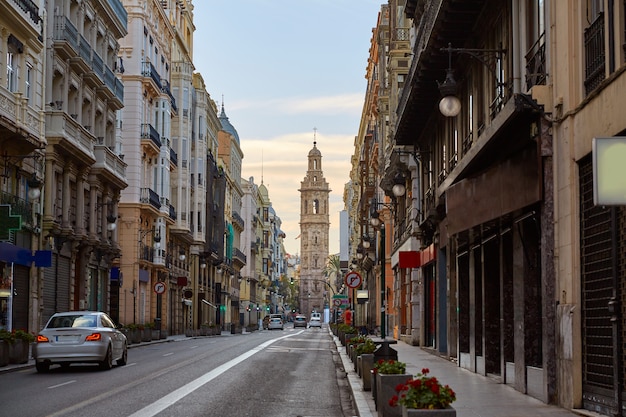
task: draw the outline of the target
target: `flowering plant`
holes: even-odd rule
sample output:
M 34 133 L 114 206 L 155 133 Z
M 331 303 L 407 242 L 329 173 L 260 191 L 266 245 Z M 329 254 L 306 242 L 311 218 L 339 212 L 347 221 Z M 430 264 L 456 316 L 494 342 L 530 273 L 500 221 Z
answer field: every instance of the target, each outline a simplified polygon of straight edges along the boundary
M 443 409 L 448 407 L 452 402 L 456 400 L 455 392 L 447 385 L 444 386 L 440 384 L 436 377 L 428 376 L 430 369 L 424 368 L 421 372 L 404 384 L 400 384 L 395 388 L 399 395 L 394 395 L 389 401 L 390 406 L 396 406 L 399 404 L 411 409 Z
M 404 374 L 406 371 L 406 364 L 397 360 L 389 359 L 388 360 L 380 359 L 375 363 L 374 367 L 374 371 L 381 374 Z

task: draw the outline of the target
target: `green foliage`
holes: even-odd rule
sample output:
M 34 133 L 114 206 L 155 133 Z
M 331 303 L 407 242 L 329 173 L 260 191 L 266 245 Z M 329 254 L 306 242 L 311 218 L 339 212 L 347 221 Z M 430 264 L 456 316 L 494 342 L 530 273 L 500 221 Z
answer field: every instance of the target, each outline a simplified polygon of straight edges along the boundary
M 406 363 L 391 359 L 385 360 L 381 359 L 374 364 L 374 369 L 377 373 L 384 374 L 406 374 Z
M 373 340 L 366 338 L 364 342 L 360 343 L 356 346 L 356 349 L 357 355 L 368 354 L 373 354 L 377 347 Z
M 18 329 L 10 332 L 4 329 L 0 330 L 0 340 L 4 340 L 10 343 L 13 343 L 18 340 L 22 340 L 28 343 L 31 343 L 35 341 L 35 336 L 32 334 L 26 331 Z

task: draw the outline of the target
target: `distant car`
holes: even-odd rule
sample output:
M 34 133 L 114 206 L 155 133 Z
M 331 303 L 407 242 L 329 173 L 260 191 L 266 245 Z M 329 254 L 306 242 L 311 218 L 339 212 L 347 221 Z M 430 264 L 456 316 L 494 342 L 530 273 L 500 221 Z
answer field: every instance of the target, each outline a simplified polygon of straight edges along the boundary
M 322 327 L 322 323 L 320 318 L 318 317 L 315 317 L 311 318 L 308 324 L 309 329 L 310 328 L 313 327 L 317 327 L 321 328 Z
M 296 315 L 293 322 L 294 322 L 294 328 L 297 327 L 307 327 L 307 321 L 306 316 L 302 315 Z
M 282 330 L 284 329 L 284 325 L 282 319 L 278 318 L 270 318 L 268 326 L 269 331 L 270 330 L 274 329 L 278 329 Z
M 127 338 L 117 327 L 112 320 L 106 313 L 93 311 L 74 311 L 54 314 L 48 321 L 46 325 L 38 334 L 32 349 L 32 355 L 35 360 L 36 370 L 41 373 L 47 372 L 52 364 L 58 364 L 66 368 L 72 363 L 98 363 L 103 370 L 111 369 L 115 360 L 120 367 L 127 363 Z

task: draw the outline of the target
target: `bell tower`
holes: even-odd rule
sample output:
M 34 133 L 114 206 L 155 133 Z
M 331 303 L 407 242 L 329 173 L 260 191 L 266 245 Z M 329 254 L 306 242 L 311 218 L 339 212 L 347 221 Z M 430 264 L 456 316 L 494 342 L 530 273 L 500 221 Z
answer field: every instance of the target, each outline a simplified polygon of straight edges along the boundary
M 299 190 L 301 196 L 300 213 L 300 230 L 301 234 L 300 247 L 301 258 L 300 273 L 300 312 L 309 316 L 313 312 L 323 313 L 324 307 L 324 295 L 327 291 L 325 283 L 324 270 L 329 253 L 329 195 L 331 190 L 323 175 L 321 152 L 317 149 L 315 137 L 313 147 L 308 154 L 308 168 Z

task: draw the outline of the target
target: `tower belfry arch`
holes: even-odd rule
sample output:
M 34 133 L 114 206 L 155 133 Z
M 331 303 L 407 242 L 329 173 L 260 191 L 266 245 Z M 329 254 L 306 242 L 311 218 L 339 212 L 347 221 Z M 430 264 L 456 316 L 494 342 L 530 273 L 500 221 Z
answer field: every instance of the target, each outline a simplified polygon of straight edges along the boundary
M 314 138 L 313 147 L 308 154 L 308 161 L 306 174 L 300 185 L 299 191 L 301 196 L 300 213 L 300 230 L 301 234 L 300 247 L 301 258 L 300 273 L 300 309 L 302 313 L 308 315 L 314 312 L 322 312 L 325 306 L 325 286 L 319 283 L 325 279 L 323 271 L 329 254 L 329 195 L 331 191 L 324 177 L 322 167 L 322 155 L 317 146 L 316 134 L 318 129 L 314 128 Z

